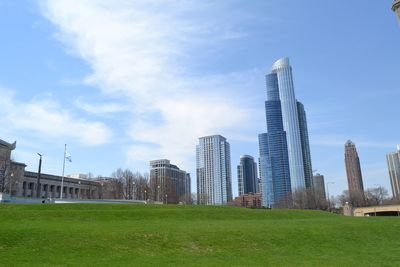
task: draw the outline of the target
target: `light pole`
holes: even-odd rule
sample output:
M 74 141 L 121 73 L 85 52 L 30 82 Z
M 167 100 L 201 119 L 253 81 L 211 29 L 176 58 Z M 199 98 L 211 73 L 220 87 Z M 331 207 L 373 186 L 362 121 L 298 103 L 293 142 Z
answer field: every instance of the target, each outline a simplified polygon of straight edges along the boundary
M 40 183 L 41 175 L 42 156 L 42 154 L 38 153 L 36 154 L 39 155 L 40 158 L 39 159 L 38 173 L 37 178 L 37 186 L 36 197 L 39 198 L 41 197 L 41 187 Z
M 166 203 L 164 204 L 168 204 L 168 198 L 167 200 L 168 195 L 166 193 L 165 195 L 165 199 Z
M 396 12 L 400 22 L 400 0 L 394 0 L 393 2 L 392 9 L 395 13 Z
M 329 191 L 329 184 L 334 184 L 334 182 L 327 182 L 327 187 L 328 201 L 328 210 L 331 211 L 331 205 Z
M 80 199 L 81 185 L 81 181 L 78 181 L 78 186 L 79 184 L 78 188 L 79 186 L 78 193 L 78 199 Z
M 160 189 L 160 185 L 158 185 L 157 188 L 157 200 L 159 203 L 160 199 L 160 194 L 159 193 Z

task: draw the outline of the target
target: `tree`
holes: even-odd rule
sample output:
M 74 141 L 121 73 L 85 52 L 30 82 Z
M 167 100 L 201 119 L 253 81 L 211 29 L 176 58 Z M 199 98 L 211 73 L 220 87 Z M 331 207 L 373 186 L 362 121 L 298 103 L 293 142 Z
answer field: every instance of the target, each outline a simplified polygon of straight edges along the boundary
M 381 205 L 387 200 L 389 195 L 387 190 L 381 186 L 373 188 L 371 188 L 367 189 L 365 193 L 366 205 L 369 206 L 374 206 Z

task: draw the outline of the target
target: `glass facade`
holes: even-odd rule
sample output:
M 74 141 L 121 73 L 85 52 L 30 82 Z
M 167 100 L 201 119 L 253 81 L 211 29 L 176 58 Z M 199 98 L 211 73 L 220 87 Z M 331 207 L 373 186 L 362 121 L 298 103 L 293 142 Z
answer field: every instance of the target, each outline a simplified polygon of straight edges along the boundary
M 398 199 L 400 199 L 400 149 L 396 152 L 390 153 L 386 155 L 388 167 L 391 185 L 393 198 Z
M 304 107 L 302 103 L 298 101 L 297 104 L 299 120 L 300 133 L 301 143 L 303 158 L 304 172 L 305 180 L 305 184 L 306 188 L 312 188 L 313 186 L 313 181 L 312 177 L 313 177 L 312 169 L 311 156 L 309 142 L 308 131 L 307 126 L 306 113 Z
M 292 191 L 312 186 L 312 168 L 307 126 L 306 115 L 303 105 L 295 99 L 292 75 L 292 70 L 288 58 L 278 60 L 273 66 L 271 73 L 266 75 L 267 99 L 265 103 L 267 133 L 259 134 L 259 147 L 260 157 L 259 162 L 263 201 L 263 205 L 269 207 L 280 204 L 290 198 Z
M 257 166 L 255 162 L 253 157 L 248 155 L 244 155 L 240 157 L 240 163 L 237 167 L 238 178 L 238 182 L 239 196 L 246 194 L 253 193 L 258 193 L 258 187 L 257 170 Z
M 300 130 L 298 118 L 297 101 L 295 97 L 291 66 L 288 58 L 283 58 L 274 63 L 272 69 L 272 73 L 276 73 L 278 82 L 279 92 L 279 96 L 281 104 L 283 124 L 283 128 L 286 133 L 289 159 L 289 164 L 292 188 L 293 190 L 300 189 L 305 187 L 305 180 L 303 159 L 300 134 Z
M 197 167 L 196 171 L 197 177 L 197 198 L 198 204 L 215 205 L 219 205 L 226 204 L 232 200 L 231 173 L 230 147 L 225 138 L 219 135 L 213 135 L 199 138 L 199 143 L 196 148 L 196 159 Z

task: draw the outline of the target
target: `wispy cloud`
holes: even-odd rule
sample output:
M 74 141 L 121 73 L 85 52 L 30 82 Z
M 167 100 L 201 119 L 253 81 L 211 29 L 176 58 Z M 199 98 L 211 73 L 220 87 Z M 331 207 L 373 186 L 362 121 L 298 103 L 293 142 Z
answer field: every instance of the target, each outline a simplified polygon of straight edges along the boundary
M 112 132 L 102 122 L 89 121 L 85 119 L 74 116 L 69 111 L 64 108 L 54 99 L 49 96 L 46 96 L 40 99 L 33 99 L 27 102 L 21 102 L 15 99 L 13 92 L 9 90 L 0 89 L 0 107 L 0 121 L 2 125 L 7 125 L 8 131 L 19 130 L 24 130 L 39 134 L 46 138 L 54 138 L 67 137 L 75 139 L 86 145 L 100 145 L 105 143 L 112 137 Z
M 86 82 L 101 89 L 103 93 L 130 99 L 132 107 L 132 123 L 126 130 L 132 139 L 132 145 L 127 154 L 133 160 L 147 160 L 157 157 L 168 157 L 178 163 L 182 163 L 187 166 L 188 160 L 193 157 L 196 140 L 199 136 L 230 131 L 234 134 L 251 124 L 253 110 L 247 107 L 239 89 L 243 90 L 232 77 L 221 75 L 206 76 L 196 74 L 187 63 L 194 57 L 207 52 L 218 40 L 235 39 L 245 37 L 240 31 L 236 32 L 232 27 L 220 26 L 223 19 L 207 15 L 217 3 L 212 1 L 86 1 L 60 0 L 41 2 L 43 12 L 48 19 L 58 27 L 57 38 L 65 44 L 68 50 L 90 64 L 93 72 L 86 78 Z M 117 108 L 113 105 L 104 107 L 108 110 Z M 89 111 L 94 109 L 88 106 L 83 106 Z M 244 85 L 246 78 L 240 77 Z
M 344 147 L 344 145 L 349 138 L 339 135 L 314 135 L 311 139 L 311 144 L 314 145 L 321 146 Z M 395 140 L 389 142 L 369 140 L 363 137 L 355 137 L 351 139 L 351 140 L 355 142 L 357 147 L 381 148 L 395 149 L 394 144 L 396 144 Z

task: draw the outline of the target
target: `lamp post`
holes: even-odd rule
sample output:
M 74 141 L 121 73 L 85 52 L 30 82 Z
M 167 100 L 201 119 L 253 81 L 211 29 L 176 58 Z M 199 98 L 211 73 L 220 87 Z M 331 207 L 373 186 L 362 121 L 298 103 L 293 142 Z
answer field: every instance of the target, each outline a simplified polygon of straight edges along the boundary
M 38 153 L 36 154 L 39 155 L 40 158 L 39 159 L 38 173 L 37 178 L 37 186 L 36 197 L 39 198 L 41 197 L 41 187 L 40 183 L 41 175 L 42 156 L 42 154 Z
M 400 0 L 394 0 L 393 2 L 392 9 L 395 13 L 396 12 L 400 22 Z
M 160 194 L 159 193 L 160 189 L 160 185 L 158 185 L 157 188 L 157 200 L 159 203 L 160 199 Z
M 329 184 L 334 184 L 334 182 L 327 182 L 327 187 L 328 201 L 328 210 L 331 211 L 330 194 L 329 196 Z
M 79 186 L 78 193 L 78 199 L 80 199 L 81 185 L 81 181 L 78 181 L 78 186 L 79 184 L 78 188 Z

